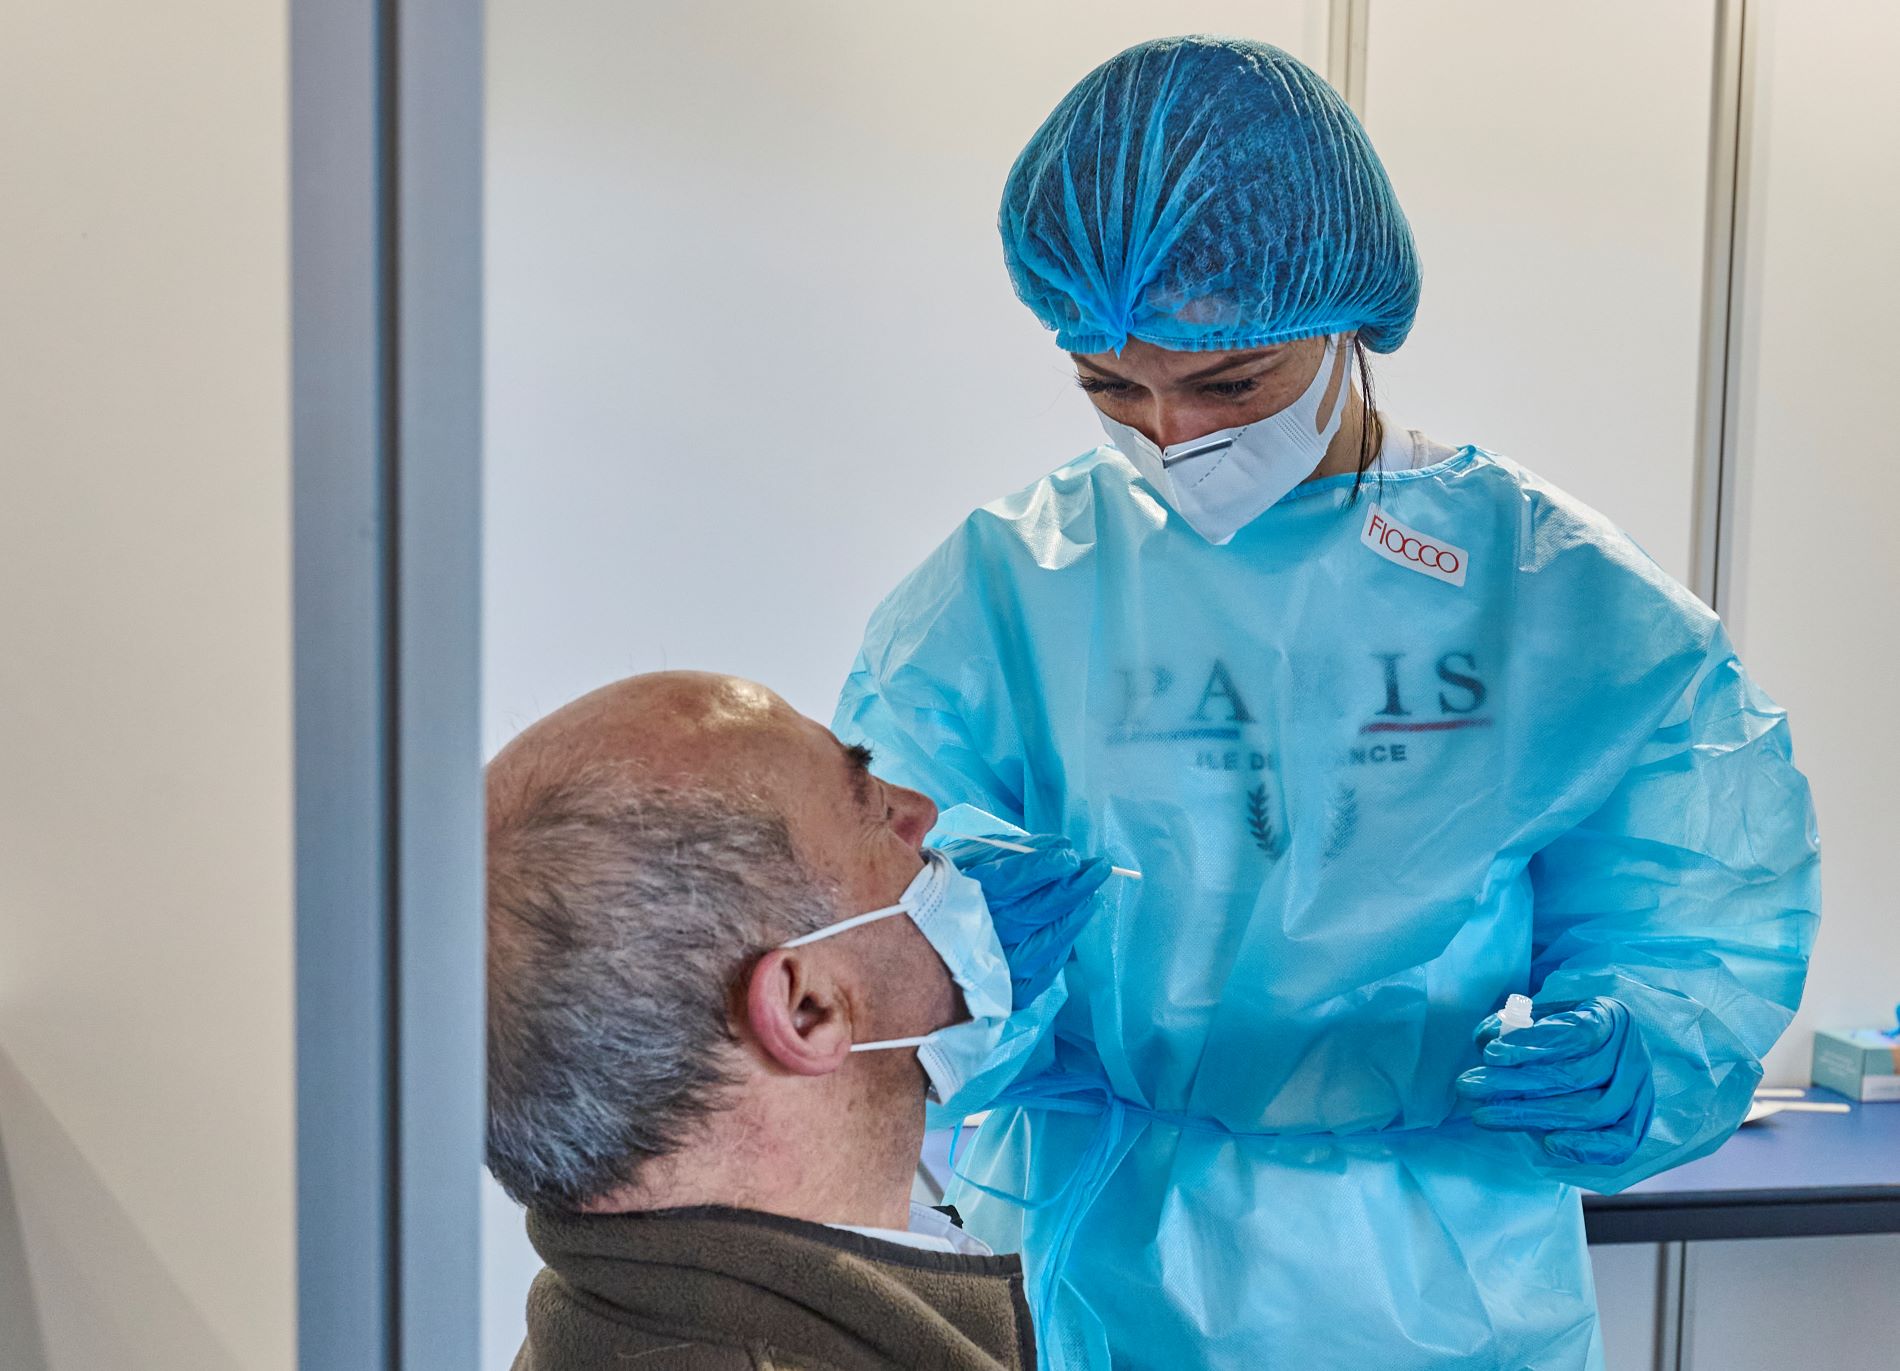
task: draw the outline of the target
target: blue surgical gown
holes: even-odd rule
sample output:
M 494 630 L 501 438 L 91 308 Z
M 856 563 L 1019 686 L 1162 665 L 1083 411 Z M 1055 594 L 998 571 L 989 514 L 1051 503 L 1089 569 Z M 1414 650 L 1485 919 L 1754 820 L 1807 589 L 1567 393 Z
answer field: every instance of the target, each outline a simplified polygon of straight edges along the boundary
M 1113 448 L 1098 449 L 972 516 L 877 608 L 837 713 L 838 735 L 871 744 L 884 777 L 1105 854 L 1145 878 L 1113 881 L 1064 974 L 1068 994 L 1032 1070 L 958 1156 L 951 1198 L 992 1246 L 1024 1251 L 1048 1360 L 1059 1367 L 1578 1368 L 1601 1363 L 1578 1187 L 1611 1190 L 1711 1150 L 1735 1127 L 1799 998 L 1818 914 L 1818 841 L 1806 782 L 1793 766 L 1785 714 L 1746 677 L 1717 619 L 1603 517 L 1504 458 L 1470 447 L 1419 470 L 1308 482 L 1220 547 L 1196 536 Z M 1479 1131 L 1459 1106 L 1452 1082 L 1479 1059 L 1472 1030 L 1512 992 L 1534 992 L 1540 1012 L 1602 994 L 1627 1005 L 1654 1063 L 1657 1108 L 1634 1159 L 1615 1169 L 1562 1162 L 1530 1135 Z

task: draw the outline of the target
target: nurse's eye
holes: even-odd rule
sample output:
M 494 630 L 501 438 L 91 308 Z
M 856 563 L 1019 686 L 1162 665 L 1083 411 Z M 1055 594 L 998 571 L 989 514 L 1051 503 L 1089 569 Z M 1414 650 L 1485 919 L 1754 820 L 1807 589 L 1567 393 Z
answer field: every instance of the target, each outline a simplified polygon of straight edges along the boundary
M 1093 395 L 1098 394 L 1123 395 L 1134 389 L 1132 385 L 1124 381 L 1087 376 L 1077 375 L 1074 383 L 1085 392 Z
M 1202 388 L 1208 393 L 1224 398 L 1237 398 L 1250 393 L 1258 387 L 1258 378 L 1246 378 L 1238 380 L 1208 383 Z

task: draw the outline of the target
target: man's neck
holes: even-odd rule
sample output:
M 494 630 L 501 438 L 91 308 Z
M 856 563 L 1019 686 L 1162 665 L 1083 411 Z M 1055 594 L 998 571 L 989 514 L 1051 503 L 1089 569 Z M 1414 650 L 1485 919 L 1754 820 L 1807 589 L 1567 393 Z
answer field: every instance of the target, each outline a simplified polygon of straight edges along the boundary
M 909 1199 L 922 1137 L 921 1108 L 915 1111 L 915 1127 L 893 1119 L 889 1109 L 872 1110 L 865 1102 L 831 1111 L 810 1108 L 813 1091 L 769 1091 L 755 1093 L 748 1103 L 716 1117 L 676 1155 L 649 1163 L 639 1183 L 618 1189 L 586 1207 L 590 1213 L 634 1212 L 707 1205 L 745 1208 L 815 1222 L 902 1230 L 908 1227 Z M 881 1127 L 864 1128 L 863 1120 L 881 1120 Z

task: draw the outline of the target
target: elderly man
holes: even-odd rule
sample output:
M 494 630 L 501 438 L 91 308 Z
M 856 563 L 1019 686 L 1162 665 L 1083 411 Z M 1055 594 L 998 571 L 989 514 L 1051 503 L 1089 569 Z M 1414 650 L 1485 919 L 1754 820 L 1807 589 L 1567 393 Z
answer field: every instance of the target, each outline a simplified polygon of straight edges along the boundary
M 1039 993 L 1003 962 L 1059 963 L 1105 870 L 1056 843 L 1040 842 L 991 888 L 1039 933 L 1034 957 L 998 939 L 978 881 L 993 862 L 972 861 L 974 880 L 920 846 L 938 816 L 929 798 L 879 781 L 870 760 L 759 686 L 730 678 L 673 672 L 619 682 L 565 707 L 518 736 L 489 766 L 489 1167 L 528 1212 L 529 1234 L 547 1265 L 529 1297 L 529 1331 L 516 1371 L 619 1367 L 1034 1368 L 1036 1358 L 1018 1258 L 992 1255 L 944 1214 L 908 1203 L 924 1122 L 925 1090 L 954 1089 L 996 1045 L 1010 1009 Z

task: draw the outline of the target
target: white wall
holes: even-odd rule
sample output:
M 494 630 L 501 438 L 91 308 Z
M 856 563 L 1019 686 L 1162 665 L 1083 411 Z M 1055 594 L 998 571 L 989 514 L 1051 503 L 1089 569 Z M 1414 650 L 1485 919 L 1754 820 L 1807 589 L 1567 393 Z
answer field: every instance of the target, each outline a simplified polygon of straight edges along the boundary
M 0 1363 L 10 1371 L 274 1371 L 294 1356 L 285 19 L 282 5 L 223 0 L 134 5 L 97 0 L 28 0 L 0 13 L 0 659 L 0 1191 Z
M 1556 0 L 1390 0 L 1369 7 L 1365 120 L 1417 236 L 1425 283 L 1416 329 L 1405 347 L 1375 369 L 1382 406 L 1449 443 L 1471 442 L 1508 455 L 1610 515 L 1679 580 L 1690 576 L 1714 31 L 1714 0 L 1601 0 L 1587 6 Z
M 733 671 L 767 682 L 803 711 L 827 721 L 872 606 L 971 509 L 1099 443 L 1101 433 L 1050 336 L 1010 294 L 994 220 L 1003 181 L 1019 147 L 1074 81 L 1129 43 L 1171 32 L 1224 31 L 1265 38 L 1323 65 L 1326 7 L 1318 0 L 1076 0 L 925 5 L 843 2 L 628 5 L 615 0 L 490 0 L 484 729 L 490 751 L 532 719 L 605 680 L 670 665 Z M 536 1267 L 513 1206 L 492 1189 L 487 1215 L 485 1363 L 504 1368 L 520 1339 L 522 1289 Z
M 1791 713 L 1798 759 L 1814 783 L 1823 841 L 1824 922 L 1802 1014 L 1769 1065 L 1778 1076 L 1806 1081 L 1812 1027 L 1889 1025 L 1900 990 L 1900 924 L 1890 876 L 1899 808 L 1891 778 L 1900 725 L 1886 704 L 1888 684 L 1900 678 L 1900 545 L 1890 521 L 1900 502 L 1900 447 L 1890 401 L 1900 353 L 1890 321 L 1900 314 L 1900 283 L 1892 269 L 1893 225 L 1900 220 L 1900 93 L 1890 74 L 1900 50 L 1900 9 L 1874 3 L 1816 7 L 1779 0 L 1750 0 L 1754 66 L 1752 183 L 1744 203 L 1742 352 L 1738 371 L 1740 491 L 1730 620 L 1746 658 Z
M 1316 0 L 915 5 L 841 2 L 627 5 L 615 0 L 493 0 L 490 7 L 486 670 L 489 748 L 540 714 L 604 680 L 669 665 L 731 670 L 760 679 L 826 722 L 872 606 L 972 507 L 1032 480 L 1101 440 L 1063 355 L 1009 290 L 994 222 L 1003 179 L 1020 146 L 1075 79 L 1131 42 L 1171 31 L 1240 30 L 1324 62 L 1324 6 Z

